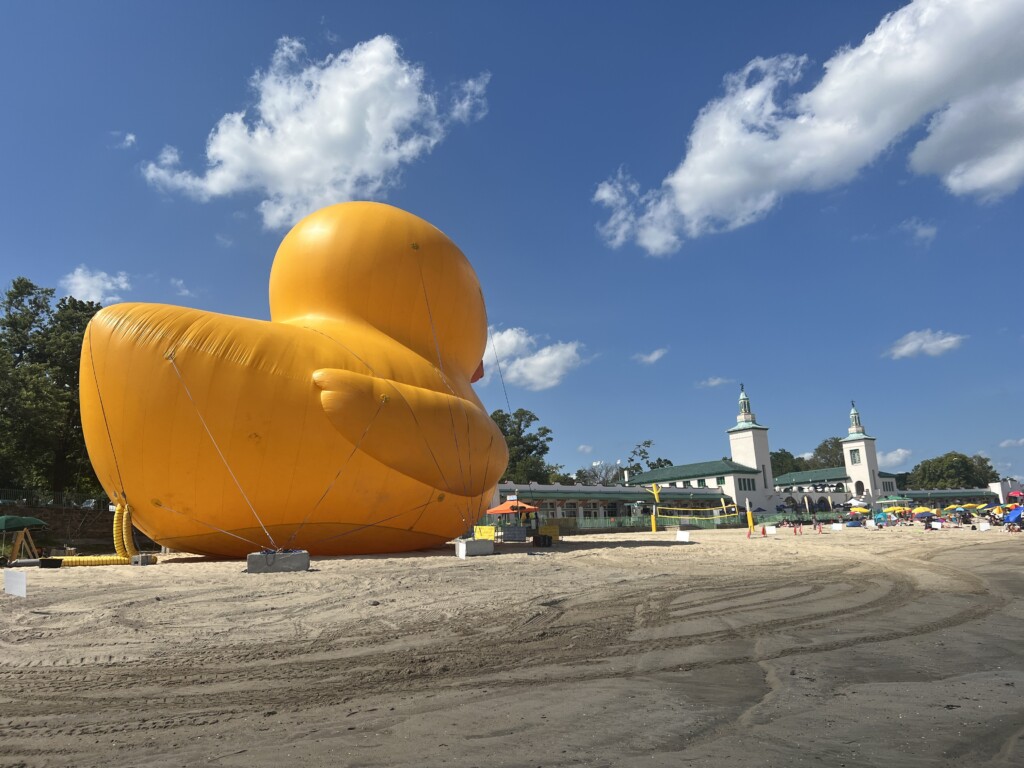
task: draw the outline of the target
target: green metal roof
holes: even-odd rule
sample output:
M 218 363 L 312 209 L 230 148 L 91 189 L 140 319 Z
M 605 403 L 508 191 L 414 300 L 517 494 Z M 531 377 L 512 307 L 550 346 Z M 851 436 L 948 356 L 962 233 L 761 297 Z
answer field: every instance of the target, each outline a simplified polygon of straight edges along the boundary
M 841 439 L 840 442 L 845 442 L 863 440 L 874 440 L 877 439 L 862 432 L 861 432 L 857 433 L 851 434 L 846 437 Z
M 774 478 L 774 486 L 805 485 L 826 482 L 849 482 L 850 480 L 845 467 L 829 468 L 792 472 Z
M 743 431 L 753 429 L 768 430 L 768 428 L 755 422 L 750 422 L 736 425 L 725 431 L 728 433 Z
M 639 484 L 672 482 L 690 479 L 717 477 L 731 475 L 755 475 L 760 474 L 759 470 L 739 464 L 727 459 L 704 462 L 660 468 L 636 475 L 629 479 L 631 483 Z
M 502 483 L 499 487 L 499 494 L 504 501 L 509 495 L 516 495 L 520 501 L 533 502 L 563 500 L 597 500 L 630 502 L 639 501 L 654 501 L 653 494 L 641 487 L 635 486 L 620 486 L 554 485 Z M 717 488 L 679 488 L 665 487 L 659 491 L 661 502 L 697 500 L 719 502 L 723 495 Z M 725 496 L 727 500 L 731 502 L 731 497 Z

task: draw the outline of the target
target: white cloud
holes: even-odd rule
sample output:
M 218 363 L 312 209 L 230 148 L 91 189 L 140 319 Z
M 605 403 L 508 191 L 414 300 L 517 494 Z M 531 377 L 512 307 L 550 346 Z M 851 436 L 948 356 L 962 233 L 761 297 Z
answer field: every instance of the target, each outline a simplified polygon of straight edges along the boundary
M 731 379 L 720 377 L 710 377 L 696 383 L 697 388 L 711 388 L 720 386 L 734 381 Z
M 100 271 L 93 272 L 83 265 L 79 265 L 73 272 L 61 278 L 60 285 L 69 295 L 81 300 L 107 304 L 121 301 L 121 297 L 118 292 L 132 289 L 128 275 L 123 271 L 113 275 Z
M 176 289 L 177 295 L 181 296 L 190 297 L 196 295 L 189 289 L 188 289 L 183 280 L 178 278 L 171 278 L 170 281 L 173 287 Z
M 116 143 L 115 148 L 120 149 L 127 149 L 135 146 L 137 139 L 136 134 L 129 132 L 115 131 L 111 131 L 110 135 L 115 139 Z
M 938 356 L 958 348 L 968 337 L 966 336 L 928 329 L 920 331 L 911 331 L 896 341 L 885 355 L 895 360 L 925 354 L 932 356 Z
M 156 162 L 147 163 L 142 171 L 149 182 L 164 189 L 181 192 L 200 201 L 253 190 L 265 197 L 259 206 L 265 228 L 286 227 L 319 207 L 347 200 L 379 198 L 397 181 L 402 167 L 429 153 L 445 137 L 452 122 L 479 119 L 486 113 L 485 92 L 489 74 L 455 85 L 459 92 L 448 115 L 438 109 L 438 95 L 427 89 L 425 69 L 403 59 L 396 41 L 384 34 L 321 61 L 304 61 L 305 46 L 290 37 L 280 38 L 268 70 L 256 72 L 250 81 L 258 97 L 251 114 L 236 112 L 225 114 L 207 137 L 207 168 L 201 175 L 182 168 L 178 149 L 166 146 Z
M 810 460 L 814 455 L 814 451 L 809 451 L 799 454 L 799 458 L 802 458 L 806 460 Z
M 589 454 L 593 452 L 593 447 L 585 444 L 578 445 L 577 451 L 583 454 Z
M 234 241 L 229 237 L 225 235 L 221 234 L 216 234 L 215 239 L 218 245 L 223 248 L 230 248 L 234 245 Z
M 539 391 L 556 386 L 573 370 L 584 364 L 580 352 L 583 346 L 579 341 L 557 343 L 538 348 L 538 340 L 522 328 L 511 328 L 501 331 L 490 330 L 490 339 L 484 360 L 487 374 L 481 382 L 485 384 L 491 379 L 491 370 L 496 366 L 495 359 L 500 366 L 504 381 L 534 391 Z
M 633 355 L 632 359 L 643 364 L 650 365 L 654 364 L 664 356 L 668 352 L 668 348 L 660 348 L 648 353 L 638 353 Z
M 929 135 L 916 146 L 910 156 L 910 166 L 915 172 L 939 175 L 948 190 L 956 195 L 976 195 L 989 202 L 1016 191 L 1024 180 L 1024 78 L 1009 85 L 997 83 L 950 106 L 933 118 L 929 126 Z
M 610 218 L 598 228 L 610 246 L 617 247 L 632 240 L 653 256 L 677 251 L 684 239 L 739 228 L 763 218 L 789 193 L 822 191 L 848 182 L 912 128 L 935 116 L 925 127 L 927 135 L 910 154 L 912 171 L 940 175 L 949 190 L 989 200 L 1016 190 L 1024 180 L 1024 52 L 1019 32 L 1024 24 L 1024 4 L 1016 0 L 916 0 L 886 17 L 858 46 L 841 49 L 824 64 L 824 75 L 810 90 L 789 95 L 807 69 L 807 57 L 788 55 L 753 59 L 741 70 L 725 77 L 725 95 L 704 107 L 693 124 L 683 162 L 665 178 L 660 188 L 645 193 L 623 171 L 599 185 L 593 201 L 610 209 Z
M 999 447 L 1003 448 L 1014 447 L 1024 447 L 1024 438 L 1020 438 L 1018 439 L 1008 439 L 1003 441 L 999 443 Z
M 491 77 L 490 73 L 484 73 L 476 78 L 468 80 L 460 85 L 458 94 L 452 100 L 451 117 L 454 121 L 466 123 L 477 121 L 485 117 L 488 111 L 488 105 L 485 97 L 486 89 Z
M 903 221 L 900 225 L 901 229 L 911 234 L 916 242 L 926 245 L 930 245 L 934 240 L 937 234 L 937 227 L 931 224 L 927 224 L 916 218 L 911 218 Z
M 898 448 L 888 452 L 883 452 L 877 455 L 878 465 L 881 468 L 895 468 L 904 464 L 912 453 L 909 449 Z

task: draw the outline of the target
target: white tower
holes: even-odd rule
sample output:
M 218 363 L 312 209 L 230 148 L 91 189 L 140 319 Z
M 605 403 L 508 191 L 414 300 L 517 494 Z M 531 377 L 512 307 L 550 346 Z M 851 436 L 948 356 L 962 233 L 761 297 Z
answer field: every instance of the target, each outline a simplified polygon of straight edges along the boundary
M 739 412 L 736 425 L 726 431 L 729 436 L 731 457 L 734 462 L 759 470 L 760 474 L 755 479 L 756 486 L 755 490 L 758 496 L 770 493 L 774 487 L 774 477 L 767 434 L 768 428 L 758 424 L 750 406 L 750 402 L 742 384 L 739 402 Z
M 844 463 L 847 474 L 851 481 L 850 491 L 860 498 L 877 496 L 881 486 L 878 474 L 878 466 L 875 442 L 875 438 L 866 434 L 861 422 L 860 415 L 856 408 L 855 403 L 851 400 L 850 423 L 847 437 L 842 440 L 844 452 Z

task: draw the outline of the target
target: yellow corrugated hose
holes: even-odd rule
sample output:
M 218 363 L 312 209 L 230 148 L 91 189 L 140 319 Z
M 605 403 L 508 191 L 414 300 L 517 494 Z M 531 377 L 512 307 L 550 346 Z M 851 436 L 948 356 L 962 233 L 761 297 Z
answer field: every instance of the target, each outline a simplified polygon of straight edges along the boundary
M 92 566 L 125 565 L 130 564 L 132 556 L 138 554 L 132 537 L 131 508 L 123 503 L 118 503 L 115 509 L 113 524 L 113 534 L 114 544 L 117 555 L 86 556 L 62 557 L 61 567 Z

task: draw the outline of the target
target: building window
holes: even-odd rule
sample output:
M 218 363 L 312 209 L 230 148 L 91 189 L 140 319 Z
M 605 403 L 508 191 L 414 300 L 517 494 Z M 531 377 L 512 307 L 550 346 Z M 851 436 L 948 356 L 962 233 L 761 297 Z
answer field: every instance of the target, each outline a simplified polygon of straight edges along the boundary
M 698 482 L 698 487 L 701 488 L 705 488 L 707 487 L 707 483 L 705 479 L 699 479 Z
M 756 480 L 753 478 L 747 478 L 739 477 L 737 480 L 737 489 L 743 491 L 756 491 Z
M 616 502 L 606 502 L 605 508 L 606 516 L 613 517 L 617 515 L 618 506 Z
M 716 485 L 720 487 L 725 485 L 725 476 L 721 476 L 716 478 Z
M 687 488 L 693 487 L 691 485 L 691 481 L 687 480 L 686 479 L 683 483 L 682 487 Z
M 850 456 L 851 464 L 856 465 L 861 463 L 860 449 L 851 449 Z

